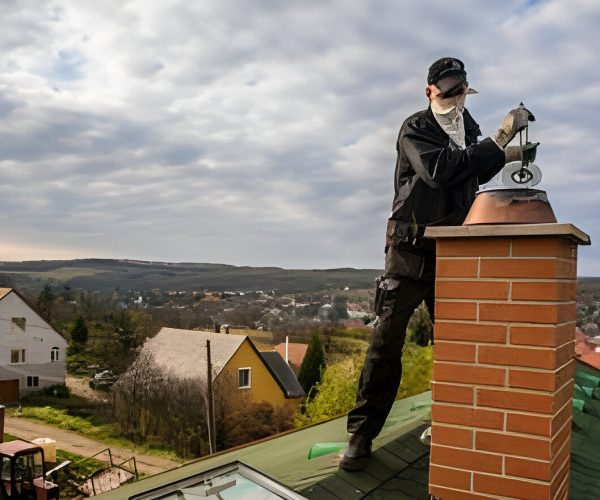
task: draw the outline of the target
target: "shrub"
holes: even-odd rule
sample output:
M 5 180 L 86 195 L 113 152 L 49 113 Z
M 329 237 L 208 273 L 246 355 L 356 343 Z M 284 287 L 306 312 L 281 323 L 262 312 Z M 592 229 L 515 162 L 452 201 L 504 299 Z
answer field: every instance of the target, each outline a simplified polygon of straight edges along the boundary
M 407 342 L 405 346 L 402 359 L 403 369 L 402 379 L 396 399 L 401 399 L 424 392 L 430 389 L 433 363 L 433 346 L 420 347 L 413 343 Z
M 71 396 L 68 387 L 63 384 L 58 384 L 43 388 L 41 392 L 47 396 L 52 396 L 58 398 L 67 399 Z
M 293 427 L 292 418 L 293 409 L 285 407 L 275 407 L 269 403 L 265 401 L 258 403 L 253 403 L 247 406 L 240 408 L 231 415 L 226 418 L 224 426 L 225 434 L 224 443 L 226 449 L 270 436 L 276 433 L 285 431 Z
M 418 345 L 423 347 L 427 346 L 431 343 L 433 336 L 433 326 L 426 306 L 423 301 L 415 311 L 410 320 L 408 325 L 409 335 L 409 339 Z
M 93 358 L 88 355 L 82 353 L 78 353 L 67 356 L 66 361 L 66 369 L 69 374 L 78 375 L 91 375 L 93 371 L 89 367 L 94 365 L 95 361 Z
M 322 381 L 317 385 L 318 391 L 313 398 L 305 403 L 303 415 L 296 415 L 295 425 L 299 427 L 344 414 L 354 407 L 360 374 L 364 360 L 364 355 L 360 354 L 354 356 L 350 359 L 328 366 L 323 374 Z M 401 399 L 427 391 L 430 387 L 433 358 L 431 346 L 425 347 L 420 347 L 413 343 L 407 342 L 404 349 L 402 359 L 403 373 L 401 382 L 396 399 Z
M 354 406 L 360 373 L 364 356 L 360 355 L 353 358 L 327 367 L 323 374 L 322 380 L 318 387 L 318 392 L 311 400 L 307 401 L 304 407 L 304 414 L 296 416 L 295 423 L 298 427 L 318 422 L 325 419 L 344 414 Z

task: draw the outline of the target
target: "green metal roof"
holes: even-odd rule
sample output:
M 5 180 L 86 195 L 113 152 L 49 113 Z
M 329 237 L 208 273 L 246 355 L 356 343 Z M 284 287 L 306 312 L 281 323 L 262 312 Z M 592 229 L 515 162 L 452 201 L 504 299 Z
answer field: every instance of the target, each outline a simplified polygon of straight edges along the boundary
M 394 498 L 423 498 L 420 491 L 427 488 L 428 464 L 421 459 L 427 456 L 428 448 L 420 443 L 416 436 L 430 416 L 431 393 L 427 392 L 417 396 L 396 401 L 380 435 L 374 442 L 374 458 L 371 464 L 363 473 L 351 475 L 338 469 L 339 452 L 308 460 L 308 451 L 316 443 L 336 441 L 347 441 L 346 416 L 263 440 L 187 463 L 175 469 L 149 477 L 135 483 L 124 485 L 117 489 L 99 496 L 102 500 L 117 499 L 121 500 L 166 484 L 176 482 L 195 474 L 238 460 L 263 472 L 303 495 L 310 498 L 363 498 L 380 487 L 390 488 L 394 493 Z M 398 496 L 398 486 L 420 493 L 415 497 Z M 385 496 L 371 497 L 367 498 L 386 498 Z
M 577 500 L 591 500 L 600 498 L 600 371 L 584 363 L 577 362 L 573 407 L 573 417 L 571 455 L 571 465 L 570 498 Z

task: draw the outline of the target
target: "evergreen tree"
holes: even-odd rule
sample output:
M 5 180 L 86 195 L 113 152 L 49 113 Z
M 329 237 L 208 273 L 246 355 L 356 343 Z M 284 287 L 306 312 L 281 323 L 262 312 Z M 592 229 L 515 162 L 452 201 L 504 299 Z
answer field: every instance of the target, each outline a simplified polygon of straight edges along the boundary
M 409 329 L 412 331 L 411 340 L 420 346 L 424 347 L 428 346 L 433 339 L 433 327 L 427 308 L 423 301 L 415 311 L 409 322 Z
M 317 334 L 314 334 L 312 338 L 303 361 L 301 365 L 298 380 L 307 395 L 308 396 L 311 389 L 321 381 L 321 373 L 325 366 L 325 358 L 322 344 Z
M 88 330 L 83 317 L 80 315 L 77 319 L 70 333 L 72 342 L 82 345 L 86 343 L 88 339 Z
M 38 296 L 38 309 L 41 314 L 47 321 L 51 320 L 53 306 L 55 297 L 50 284 L 46 283 L 43 289 Z

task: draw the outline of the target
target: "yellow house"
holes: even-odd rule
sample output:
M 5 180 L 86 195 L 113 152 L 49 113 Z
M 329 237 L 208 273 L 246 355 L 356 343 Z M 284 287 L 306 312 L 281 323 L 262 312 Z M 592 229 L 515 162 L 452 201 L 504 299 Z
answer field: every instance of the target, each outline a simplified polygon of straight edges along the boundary
M 246 336 L 211 332 L 168 328 L 162 328 L 156 336 L 146 341 L 143 350 L 150 350 L 157 364 L 180 378 L 198 378 L 205 381 L 207 377 L 207 341 L 210 341 L 212 373 L 214 383 L 225 382 L 233 389 L 249 396 L 252 402 L 267 401 L 274 406 L 291 405 L 298 405 L 305 394 L 291 369 L 277 352 L 260 353 L 250 338 Z

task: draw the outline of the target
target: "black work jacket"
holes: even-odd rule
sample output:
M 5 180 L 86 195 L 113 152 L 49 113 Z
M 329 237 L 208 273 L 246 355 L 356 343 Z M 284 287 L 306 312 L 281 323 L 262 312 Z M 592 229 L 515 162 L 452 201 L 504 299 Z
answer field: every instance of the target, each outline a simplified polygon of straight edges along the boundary
M 395 194 L 387 232 L 386 245 L 399 245 L 410 251 L 433 251 L 435 242 L 424 240 L 422 236 L 426 226 L 453 225 L 462 224 L 474 200 L 478 185 L 489 181 L 505 164 L 505 154 L 489 137 L 478 143 L 477 137 L 481 135 L 480 128 L 465 108 L 463 115 L 465 130 L 466 149 L 460 149 L 443 130 L 434 117 L 432 110 L 428 109 L 411 115 L 402 125 L 396 145 L 398 153 L 395 174 Z

